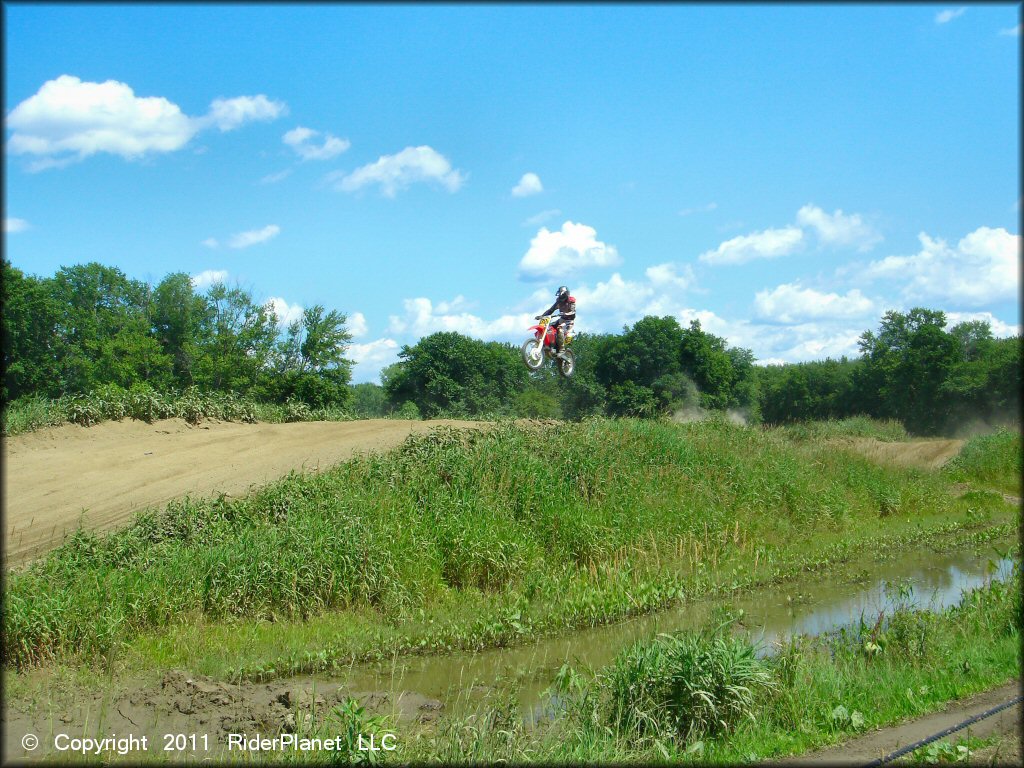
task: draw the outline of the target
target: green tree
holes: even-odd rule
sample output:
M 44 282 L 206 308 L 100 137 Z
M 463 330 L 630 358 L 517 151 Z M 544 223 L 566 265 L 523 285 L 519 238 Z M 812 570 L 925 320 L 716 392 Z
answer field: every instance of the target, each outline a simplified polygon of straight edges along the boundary
M 174 383 L 183 388 L 196 384 L 195 371 L 196 360 L 200 355 L 204 340 L 204 330 L 210 328 L 212 308 L 203 296 L 195 293 L 191 278 L 184 272 L 168 274 L 153 291 L 152 304 L 152 321 L 154 334 L 163 352 L 171 358 Z
M 371 382 L 365 382 L 351 386 L 350 407 L 352 414 L 359 418 L 381 418 L 387 415 L 389 410 L 385 393 L 382 386 Z
M 573 338 L 572 346 L 576 361 L 576 368 L 572 378 L 566 379 L 556 376 L 555 380 L 559 393 L 562 417 L 572 421 L 605 413 L 607 398 L 607 389 L 597 377 L 597 368 L 601 360 L 608 355 L 607 349 L 612 343 L 615 337 L 610 334 L 598 334 L 580 333 Z
M 737 377 L 724 340 L 702 330 L 699 320 L 692 320 L 689 329 L 683 330 L 680 348 L 680 358 L 682 369 L 693 379 L 700 391 L 701 406 L 708 409 L 725 409 L 735 404 L 732 388 Z
M 864 364 L 858 377 L 858 387 L 866 401 L 875 403 L 875 412 L 871 415 L 900 419 L 909 431 L 922 434 L 934 434 L 946 425 L 953 401 L 943 386 L 958 358 L 958 341 L 944 330 L 946 324 L 944 312 L 916 307 L 905 314 L 895 311 L 886 312 L 877 334 L 867 330 L 861 337 L 860 344 Z
M 675 318 L 646 316 L 630 327 L 625 328 L 622 335 L 609 338 L 602 350 L 595 368 L 596 377 L 608 390 L 607 408 L 610 415 L 652 416 L 669 409 L 675 400 L 685 398 L 689 390 L 681 368 L 680 349 L 682 330 Z
M 276 385 L 279 398 L 295 397 L 315 407 L 346 404 L 350 394 L 348 384 L 350 380 L 352 363 L 344 356 L 352 337 L 345 327 L 347 317 L 334 309 L 327 313 L 321 304 L 304 310 L 302 318 L 289 324 L 286 337 L 278 346 L 278 380 Z
M 613 384 L 610 388 L 607 400 L 608 404 L 607 408 L 610 415 L 646 418 L 653 417 L 658 413 L 659 405 L 652 389 L 628 380 L 624 382 Z
M 250 293 L 238 287 L 229 289 L 224 284 L 215 284 L 207 291 L 206 298 L 208 307 L 199 330 L 199 344 L 193 366 L 195 380 L 203 389 L 249 393 L 269 368 L 278 333 L 271 305 L 260 305 L 254 302 Z
M 95 263 L 60 268 L 49 285 L 59 313 L 55 331 L 63 392 L 86 392 L 101 384 L 114 383 L 126 388 L 137 382 L 164 384 L 169 380 L 172 364 L 170 357 L 163 353 L 151 332 L 149 288 L 141 282 L 128 279 L 119 269 Z
M 954 414 L 963 420 L 978 419 L 998 423 L 1019 422 L 1020 407 L 1019 398 L 1021 383 L 1021 350 L 1020 337 L 996 340 L 992 335 L 990 325 L 983 321 L 970 321 L 953 326 L 949 332 L 956 345 L 958 359 L 951 369 L 941 388 L 943 395 L 952 401 Z
M 697 404 L 705 408 L 723 409 L 733 407 L 744 407 L 756 420 L 759 399 L 752 352 L 741 348 L 728 348 L 724 340 L 702 330 L 699 321 L 694 321 L 684 330 L 675 318 L 646 316 L 620 335 L 606 337 L 595 351 L 594 378 L 605 391 L 606 412 L 613 415 L 654 415 Z
M 1022 368 L 1022 337 L 1018 336 L 995 340 L 989 348 L 984 362 L 987 371 L 986 396 L 988 418 L 994 422 L 1015 425 L 1019 428 L 1021 417 Z
M 59 395 L 62 391 L 56 329 L 59 319 L 59 309 L 45 281 L 25 274 L 3 259 L 0 304 L 2 309 L 3 401 L 7 402 L 22 396 L 35 393 L 52 396 Z
M 760 393 L 759 398 L 762 417 L 766 422 L 775 424 L 807 420 L 842 419 L 859 413 L 854 390 L 853 374 L 859 362 L 844 358 L 838 360 L 828 359 L 821 361 L 762 367 L 758 371 Z
M 384 386 L 389 400 L 396 407 L 408 401 L 414 403 L 424 418 L 432 418 L 442 414 L 471 416 L 489 413 L 508 413 L 513 410 L 515 397 L 526 385 L 527 372 L 518 357 L 518 350 L 511 345 L 479 341 L 454 332 L 439 332 L 423 338 L 413 346 L 404 346 L 399 355 L 401 361 L 398 368 L 390 370 Z

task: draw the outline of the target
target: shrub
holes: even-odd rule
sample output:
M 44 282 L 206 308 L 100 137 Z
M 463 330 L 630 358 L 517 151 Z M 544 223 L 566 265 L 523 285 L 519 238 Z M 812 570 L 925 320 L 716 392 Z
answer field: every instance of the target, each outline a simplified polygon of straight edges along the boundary
M 393 418 L 402 419 L 419 420 L 421 417 L 418 407 L 411 401 L 406 401 L 393 414 Z
M 602 679 L 609 698 L 607 706 L 610 724 L 632 741 L 674 741 L 679 744 L 730 731 L 743 719 L 753 717 L 755 696 L 776 687 L 768 668 L 755 655 L 755 650 L 748 640 L 733 637 L 720 629 L 713 632 L 686 632 L 658 636 L 653 642 L 637 643 L 620 654 Z

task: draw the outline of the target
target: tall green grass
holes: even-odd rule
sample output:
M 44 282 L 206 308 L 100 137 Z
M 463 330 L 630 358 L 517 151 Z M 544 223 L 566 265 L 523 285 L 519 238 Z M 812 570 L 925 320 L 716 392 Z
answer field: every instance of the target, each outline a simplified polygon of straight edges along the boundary
M 443 428 L 410 438 L 391 454 L 362 457 L 314 476 L 293 475 L 242 499 L 188 499 L 139 515 L 129 527 L 103 536 L 81 530 L 28 570 L 8 574 L 4 620 L 6 663 L 21 666 L 70 655 L 97 659 L 141 633 L 193 622 L 246 620 L 297 621 L 348 609 L 373 612 L 385 623 L 399 625 L 440 606 L 465 606 L 463 625 L 444 641 L 468 647 L 501 643 L 544 627 L 594 625 L 631 611 L 651 610 L 685 594 L 698 594 L 722 577 L 741 583 L 755 572 L 767 575 L 859 538 L 876 540 L 928 521 L 948 522 L 955 506 L 940 475 L 886 468 L 823 448 L 817 453 L 720 420 L 680 425 L 653 422 L 596 420 L 574 425 L 519 426 L 505 423 L 483 431 L 462 432 Z
M 974 437 L 967 442 L 956 457 L 947 464 L 944 470 L 951 479 L 1020 496 L 1024 469 L 1021 434 L 1000 429 L 993 433 Z
M 900 421 L 892 420 L 880 420 L 865 416 L 855 416 L 839 420 L 834 419 L 783 425 L 772 430 L 778 434 L 797 441 L 811 441 L 825 439 L 848 438 L 871 438 L 888 442 L 909 440 L 910 436 Z

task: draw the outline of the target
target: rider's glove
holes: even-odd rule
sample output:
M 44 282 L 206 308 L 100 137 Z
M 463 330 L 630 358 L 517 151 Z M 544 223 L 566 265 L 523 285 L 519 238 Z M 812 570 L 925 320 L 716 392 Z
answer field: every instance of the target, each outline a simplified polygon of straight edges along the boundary
M 539 315 L 534 317 L 536 318 L 534 319 L 538 320 L 542 319 L 543 315 Z

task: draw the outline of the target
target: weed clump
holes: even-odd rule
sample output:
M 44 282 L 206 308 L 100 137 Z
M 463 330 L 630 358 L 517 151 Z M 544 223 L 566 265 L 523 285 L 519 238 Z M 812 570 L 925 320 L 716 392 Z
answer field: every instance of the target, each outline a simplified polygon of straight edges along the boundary
M 623 737 L 636 745 L 651 741 L 674 742 L 678 747 L 728 733 L 744 720 L 753 718 L 756 698 L 777 686 L 769 668 L 756 657 L 754 646 L 747 639 L 731 636 L 723 627 L 711 632 L 662 635 L 650 642 L 636 644 L 621 653 L 600 679 L 608 699 L 606 705 L 608 722 Z

